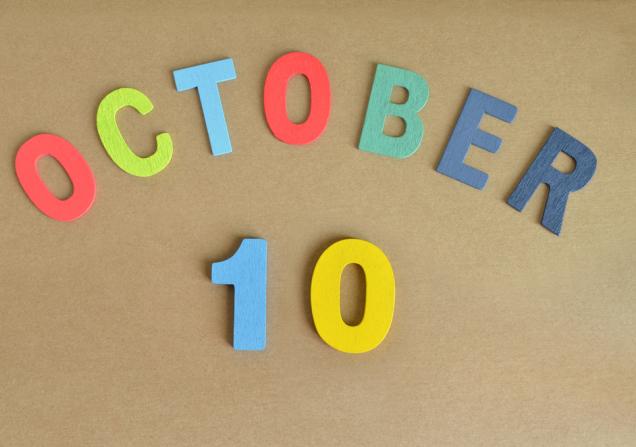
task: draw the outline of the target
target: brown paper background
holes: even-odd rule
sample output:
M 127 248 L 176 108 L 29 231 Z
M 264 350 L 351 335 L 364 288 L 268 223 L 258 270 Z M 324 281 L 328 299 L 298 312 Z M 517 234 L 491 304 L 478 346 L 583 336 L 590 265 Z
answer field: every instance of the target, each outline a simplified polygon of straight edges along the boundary
M 0 158 L 0 444 L 8 446 L 243 446 L 282 445 L 333 446 L 636 446 L 636 214 L 634 178 L 636 2 L 264 2 L 2 2 L 0 9 L 1 86 Z M 361 355 L 345 355 L 326 346 L 314 331 L 309 305 L 309 279 L 317 257 L 330 243 L 344 237 L 362 237 L 381 247 L 392 262 L 397 284 L 395 317 L 387 338 L 375 351 Z M 53 132 L 70 140 L 90 163 L 98 184 L 97 202 L 86 216 L 70 224 L 47 219 L 27 200 L 16 179 L 12 163 L 19 145 L 37 132 Z M 268 67 L 278 56 L 295 49 L 318 56 L 329 72 L 332 89 L 332 114 L 324 136 L 308 147 L 290 147 L 272 137 L 262 114 L 262 86 Z M 406 161 L 378 157 L 356 149 L 376 62 L 412 69 L 428 79 L 432 95 L 421 115 L 427 130 L 420 150 Z M 543 187 L 520 214 L 504 202 L 554 126 L 560 127 L 592 148 L 598 159 L 597 173 L 586 187 L 570 197 L 562 237 L 554 236 L 538 224 L 547 190 Z M 268 346 L 264 353 L 237 353 L 231 348 L 232 289 L 209 283 L 209 263 L 229 257 L 242 237 L 263 237 L 269 241 Z M 470 86 L 515 104 L 520 109 L 513 125 L 486 116 L 481 126 L 504 139 L 497 155 L 473 148 L 467 162 L 490 173 L 490 180 L 480 192 L 434 171 Z M 151 153 L 157 131 L 170 131 L 176 148 L 171 165 L 159 175 L 146 179 L 129 176 L 113 164 L 99 143 L 94 124 L 97 105 L 106 93 L 123 85 L 138 88 L 150 97 L 156 109 L 144 118 L 129 109 L 119 114 L 122 131 L 141 155 Z M 239 78 L 220 87 L 235 152 L 222 158 L 211 155 L 196 91 L 175 92 L 172 69 L 232 56 Z M 360 274 L 350 267 L 344 273 L 343 314 L 352 322 L 361 309 Z M 57 194 L 69 194 L 70 186 L 59 166 L 47 159 L 40 164 L 42 175 Z M 302 79 L 293 80 L 288 97 L 291 117 L 302 119 L 307 97 Z

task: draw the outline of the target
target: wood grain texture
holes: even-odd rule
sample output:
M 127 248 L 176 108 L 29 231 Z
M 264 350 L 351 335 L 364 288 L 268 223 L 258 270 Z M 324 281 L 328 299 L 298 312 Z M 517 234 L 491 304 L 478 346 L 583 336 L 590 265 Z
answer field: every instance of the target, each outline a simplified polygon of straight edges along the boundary
M 548 196 L 542 218 L 542 225 L 555 234 L 559 235 L 562 227 L 567 203 L 571 193 L 577 191 L 586 186 L 596 172 L 597 160 L 593 152 L 585 145 L 560 129 L 554 128 L 549 137 L 515 189 L 508 199 L 508 204 L 521 212 L 541 183 L 546 184 L 549 188 Z M 552 166 L 557 157 L 561 152 L 571 157 L 575 164 L 574 169 L 569 173 L 565 173 Z

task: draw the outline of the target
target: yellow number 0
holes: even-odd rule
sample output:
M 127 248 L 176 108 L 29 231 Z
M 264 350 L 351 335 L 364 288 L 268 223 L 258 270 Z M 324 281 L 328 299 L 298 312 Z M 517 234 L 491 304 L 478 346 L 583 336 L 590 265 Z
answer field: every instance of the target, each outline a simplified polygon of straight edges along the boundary
M 324 341 L 333 348 L 346 353 L 364 353 L 376 348 L 383 340 L 390 329 L 395 305 L 395 282 L 392 268 L 385 254 L 376 246 L 369 242 L 357 239 L 346 239 L 334 243 L 323 252 L 315 266 L 311 283 L 311 305 L 314 322 L 317 332 Z M 364 270 L 366 282 L 366 293 L 364 314 L 361 322 L 355 326 L 350 326 L 343 321 L 340 311 L 340 291 L 341 275 L 345 267 L 352 263 L 358 264 Z

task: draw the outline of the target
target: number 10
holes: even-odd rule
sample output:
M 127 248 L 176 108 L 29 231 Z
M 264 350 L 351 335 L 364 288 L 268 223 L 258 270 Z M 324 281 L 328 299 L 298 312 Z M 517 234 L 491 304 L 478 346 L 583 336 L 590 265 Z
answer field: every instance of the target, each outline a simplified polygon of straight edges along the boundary
M 378 247 L 369 242 L 357 239 L 344 239 L 333 244 L 323 252 L 315 266 L 311 283 L 311 309 L 316 330 L 325 343 L 337 350 L 348 353 L 364 353 L 376 348 L 386 336 L 391 326 L 395 303 L 395 282 L 392 268 L 386 256 Z M 262 239 L 244 239 L 233 256 L 226 260 L 212 264 L 211 279 L 214 284 L 234 285 L 234 321 L 233 344 L 235 350 L 264 350 L 266 345 L 266 293 L 267 271 L 267 242 Z M 364 314 L 360 324 L 352 326 L 344 322 L 340 313 L 340 289 L 341 275 L 345 267 L 353 263 L 359 265 L 365 273 L 366 291 Z

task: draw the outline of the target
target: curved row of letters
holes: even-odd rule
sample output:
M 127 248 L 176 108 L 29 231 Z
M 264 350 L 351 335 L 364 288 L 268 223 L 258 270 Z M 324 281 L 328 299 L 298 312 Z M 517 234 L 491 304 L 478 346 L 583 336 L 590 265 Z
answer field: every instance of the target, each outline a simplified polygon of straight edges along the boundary
M 294 145 L 306 145 L 318 139 L 327 126 L 331 105 L 331 92 L 328 74 L 320 60 L 306 52 L 291 52 L 280 57 L 271 66 L 265 80 L 263 93 L 264 115 L 272 134 L 283 143 Z M 15 161 L 16 175 L 27 196 L 40 211 L 49 217 L 61 221 L 71 221 L 84 215 L 91 207 L 95 198 L 96 184 L 91 168 L 76 148 L 64 138 L 50 134 L 38 134 L 29 139 L 18 149 Z M 417 73 L 402 68 L 377 64 L 358 148 L 363 151 L 393 158 L 407 158 L 417 151 L 424 137 L 425 126 L 418 114 L 429 98 L 428 82 Z M 569 194 L 580 189 L 588 183 L 596 170 L 596 157 L 588 147 L 561 129 L 555 128 L 508 199 L 508 204 L 521 212 L 540 184 L 548 184 L 549 191 L 541 224 L 556 235 L 560 234 Z M 517 110 L 513 104 L 471 88 L 436 170 L 441 173 L 480 190 L 485 187 L 488 177 L 486 173 L 466 164 L 465 159 L 471 144 L 493 153 L 498 151 L 502 142 L 500 138 L 479 128 L 480 119 L 486 114 L 508 123 L 514 120 Z M 96 126 L 102 145 L 116 165 L 129 174 L 142 177 L 155 175 L 169 165 L 173 152 L 173 142 L 168 132 L 156 135 L 156 151 L 148 157 L 140 157 L 131 150 L 120 131 L 116 119 L 117 111 L 130 106 L 144 116 L 154 108 L 151 99 L 135 88 L 119 88 L 106 95 L 97 107 Z M 197 89 L 213 156 L 232 153 L 231 140 L 224 114 L 219 85 L 236 78 L 233 60 L 229 58 L 175 70 L 173 75 L 177 91 Z M 297 74 L 307 77 L 310 90 L 310 107 L 306 120 L 300 124 L 289 121 L 286 108 L 286 94 L 288 81 Z M 37 171 L 37 160 L 48 155 L 57 160 L 72 182 L 74 192 L 66 199 L 60 199 L 50 192 Z M 385 119 L 394 115 L 404 122 L 404 132 L 398 136 L 387 135 L 384 131 Z M 575 161 L 575 169 L 569 173 L 560 172 L 551 165 L 562 151 Z M 408 94 L 406 102 L 396 103 L 390 99 L 395 86 L 404 88 Z

